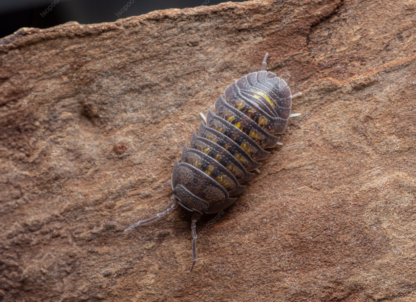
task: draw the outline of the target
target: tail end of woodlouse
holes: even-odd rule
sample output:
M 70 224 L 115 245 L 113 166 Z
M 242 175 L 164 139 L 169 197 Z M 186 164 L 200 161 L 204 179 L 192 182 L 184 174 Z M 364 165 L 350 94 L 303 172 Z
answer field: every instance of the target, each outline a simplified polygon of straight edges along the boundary
M 151 218 L 137 222 L 126 229 L 123 231 L 126 232 L 136 227 L 149 224 L 163 217 L 168 215 L 178 208 L 179 204 L 179 201 L 175 198 L 174 197 L 174 201 L 170 208 L 169 208 L 163 212 L 159 213 L 155 216 Z

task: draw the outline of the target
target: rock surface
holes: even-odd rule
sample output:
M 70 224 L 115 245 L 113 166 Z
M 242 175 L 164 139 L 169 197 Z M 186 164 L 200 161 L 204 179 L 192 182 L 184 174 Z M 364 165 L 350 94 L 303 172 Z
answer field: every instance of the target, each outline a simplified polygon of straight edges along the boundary
M 46 30 L 22 29 L 0 42 L 0 301 L 341 301 L 346 302 L 393 301 L 416 302 L 416 122 L 416 2 L 412 0 L 394 1 L 368 0 L 280 0 L 231 3 L 192 9 L 159 11 L 110 23 L 91 25 L 67 24 Z M 275 149 L 239 200 L 222 215 L 204 217 L 198 224 L 198 261 L 193 273 L 188 275 L 192 259 L 190 215 L 182 209 L 156 224 L 124 233 L 125 227 L 170 207 L 171 188 L 160 186 L 170 179 L 173 163 L 200 123 L 199 112 L 206 112 L 230 83 L 247 73 L 258 70 L 265 52 L 269 53 L 269 69 L 287 81 L 293 92 L 303 91 L 304 96 L 294 100 L 293 111 L 302 113 L 301 117 L 292 119 L 281 140 L 285 145 Z

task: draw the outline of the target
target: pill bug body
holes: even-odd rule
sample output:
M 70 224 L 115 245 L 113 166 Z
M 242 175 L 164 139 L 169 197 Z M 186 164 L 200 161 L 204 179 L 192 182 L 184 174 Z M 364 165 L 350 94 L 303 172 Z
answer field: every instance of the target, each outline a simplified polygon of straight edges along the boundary
M 171 181 L 174 202 L 170 208 L 154 217 L 137 223 L 129 227 L 127 231 L 137 226 L 147 224 L 167 215 L 180 206 L 194 213 L 192 219 L 193 251 L 193 261 L 191 272 L 196 261 L 196 223 L 202 214 L 210 214 L 219 212 L 233 204 L 244 190 L 243 184 L 250 180 L 254 175 L 254 171 L 262 165 L 258 161 L 265 159 L 270 153 L 264 149 L 275 147 L 278 142 L 279 138 L 274 135 L 283 133 L 287 125 L 291 110 L 292 99 L 301 93 L 292 96 L 291 91 L 286 82 L 278 77 L 274 73 L 266 71 L 267 53 L 262 64 L 261 71 L 251 73 L 241 78 L 226 88 L 224 97 L 220 95 L 215 104 L 215 113 L 209 111 L 206 118 L 201 114 L 207 124 L 201 123 L 199 127 L 198 135 L 194 132 L 192 136 L 189 149 L 185 144 L 183 149 L 180 163 L 176 160 L 173 169 Z

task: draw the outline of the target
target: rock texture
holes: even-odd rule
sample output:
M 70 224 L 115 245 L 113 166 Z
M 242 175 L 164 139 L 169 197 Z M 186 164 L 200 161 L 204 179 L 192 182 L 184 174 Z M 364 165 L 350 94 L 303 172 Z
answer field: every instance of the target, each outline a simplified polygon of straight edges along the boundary
M 159 11 L 106 24 L 86 25 L 71 23 L 45 30 L 22 29 L 0 42 L 0 301 L 337 301 L 348 302 L 393 301 L 416 302 L 416 159 L 415 154 L 416 132 L 416 2 L 412 0 L 394 1 L 370 0 L 279 0 L 232 3 L 192 9 Z M 295 92 L 303 91 L 304 96 L 294 100 L 293 111 L 302 113 L 301 117 L 294 119 L 281 139 L 285 146 L 276 148 L 236 204 L 219 216 L 207 216 L 198 223 L 198 261 L 191 276 L 189 270 L 192 258 L 190 215 L 181 209 L 159 223 L 124 233 L 126 226 L 170 207 L 170 187 L 161 187 L 170 177 L 174 161 L 199 125 L 198 113 L 207 111 L 227 86 L 242 75 L 259 69 L 265 52 L 270 52 L 269 69 L 285 79 Z

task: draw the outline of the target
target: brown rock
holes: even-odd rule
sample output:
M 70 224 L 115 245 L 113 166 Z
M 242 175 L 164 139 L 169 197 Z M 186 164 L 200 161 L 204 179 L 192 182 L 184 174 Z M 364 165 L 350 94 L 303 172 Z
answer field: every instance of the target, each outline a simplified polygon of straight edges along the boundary
M 414 1 L 288 0 L 284 1 L 254 1 L 183 10 L 171 9 L 105 24 L 85 25 L 71 23 L 45 30 L 23 29 L 0 41 L 0 290 L 0 301 L 236 301 L 416 301 L 416 188 L 415 151 L 416 5 Z M 229 84 L 246 73 L 258 70 L 265 52 L 270 52 L 269 69 L 285 79 L 295 92 L 303 91 L 304 96 L 294 101 L 293 111 L 303 113 L 300 118 L 293 119 L 282 139 L 284 146 L 274 149 L 258 175 L 249 185 L 245 194 L 219 218 L 207 215 L 198 225 L 198 263 L 190 276 L 191 253 L 190 216 L 181 209 L 157 224 L 123 233 L 124 228 L 138 220 L 152 216 L 170 205 L 170 188 L 160 188 L 170 177 L 174 161 L 200 123 L 198 112 L 206 112 Z

